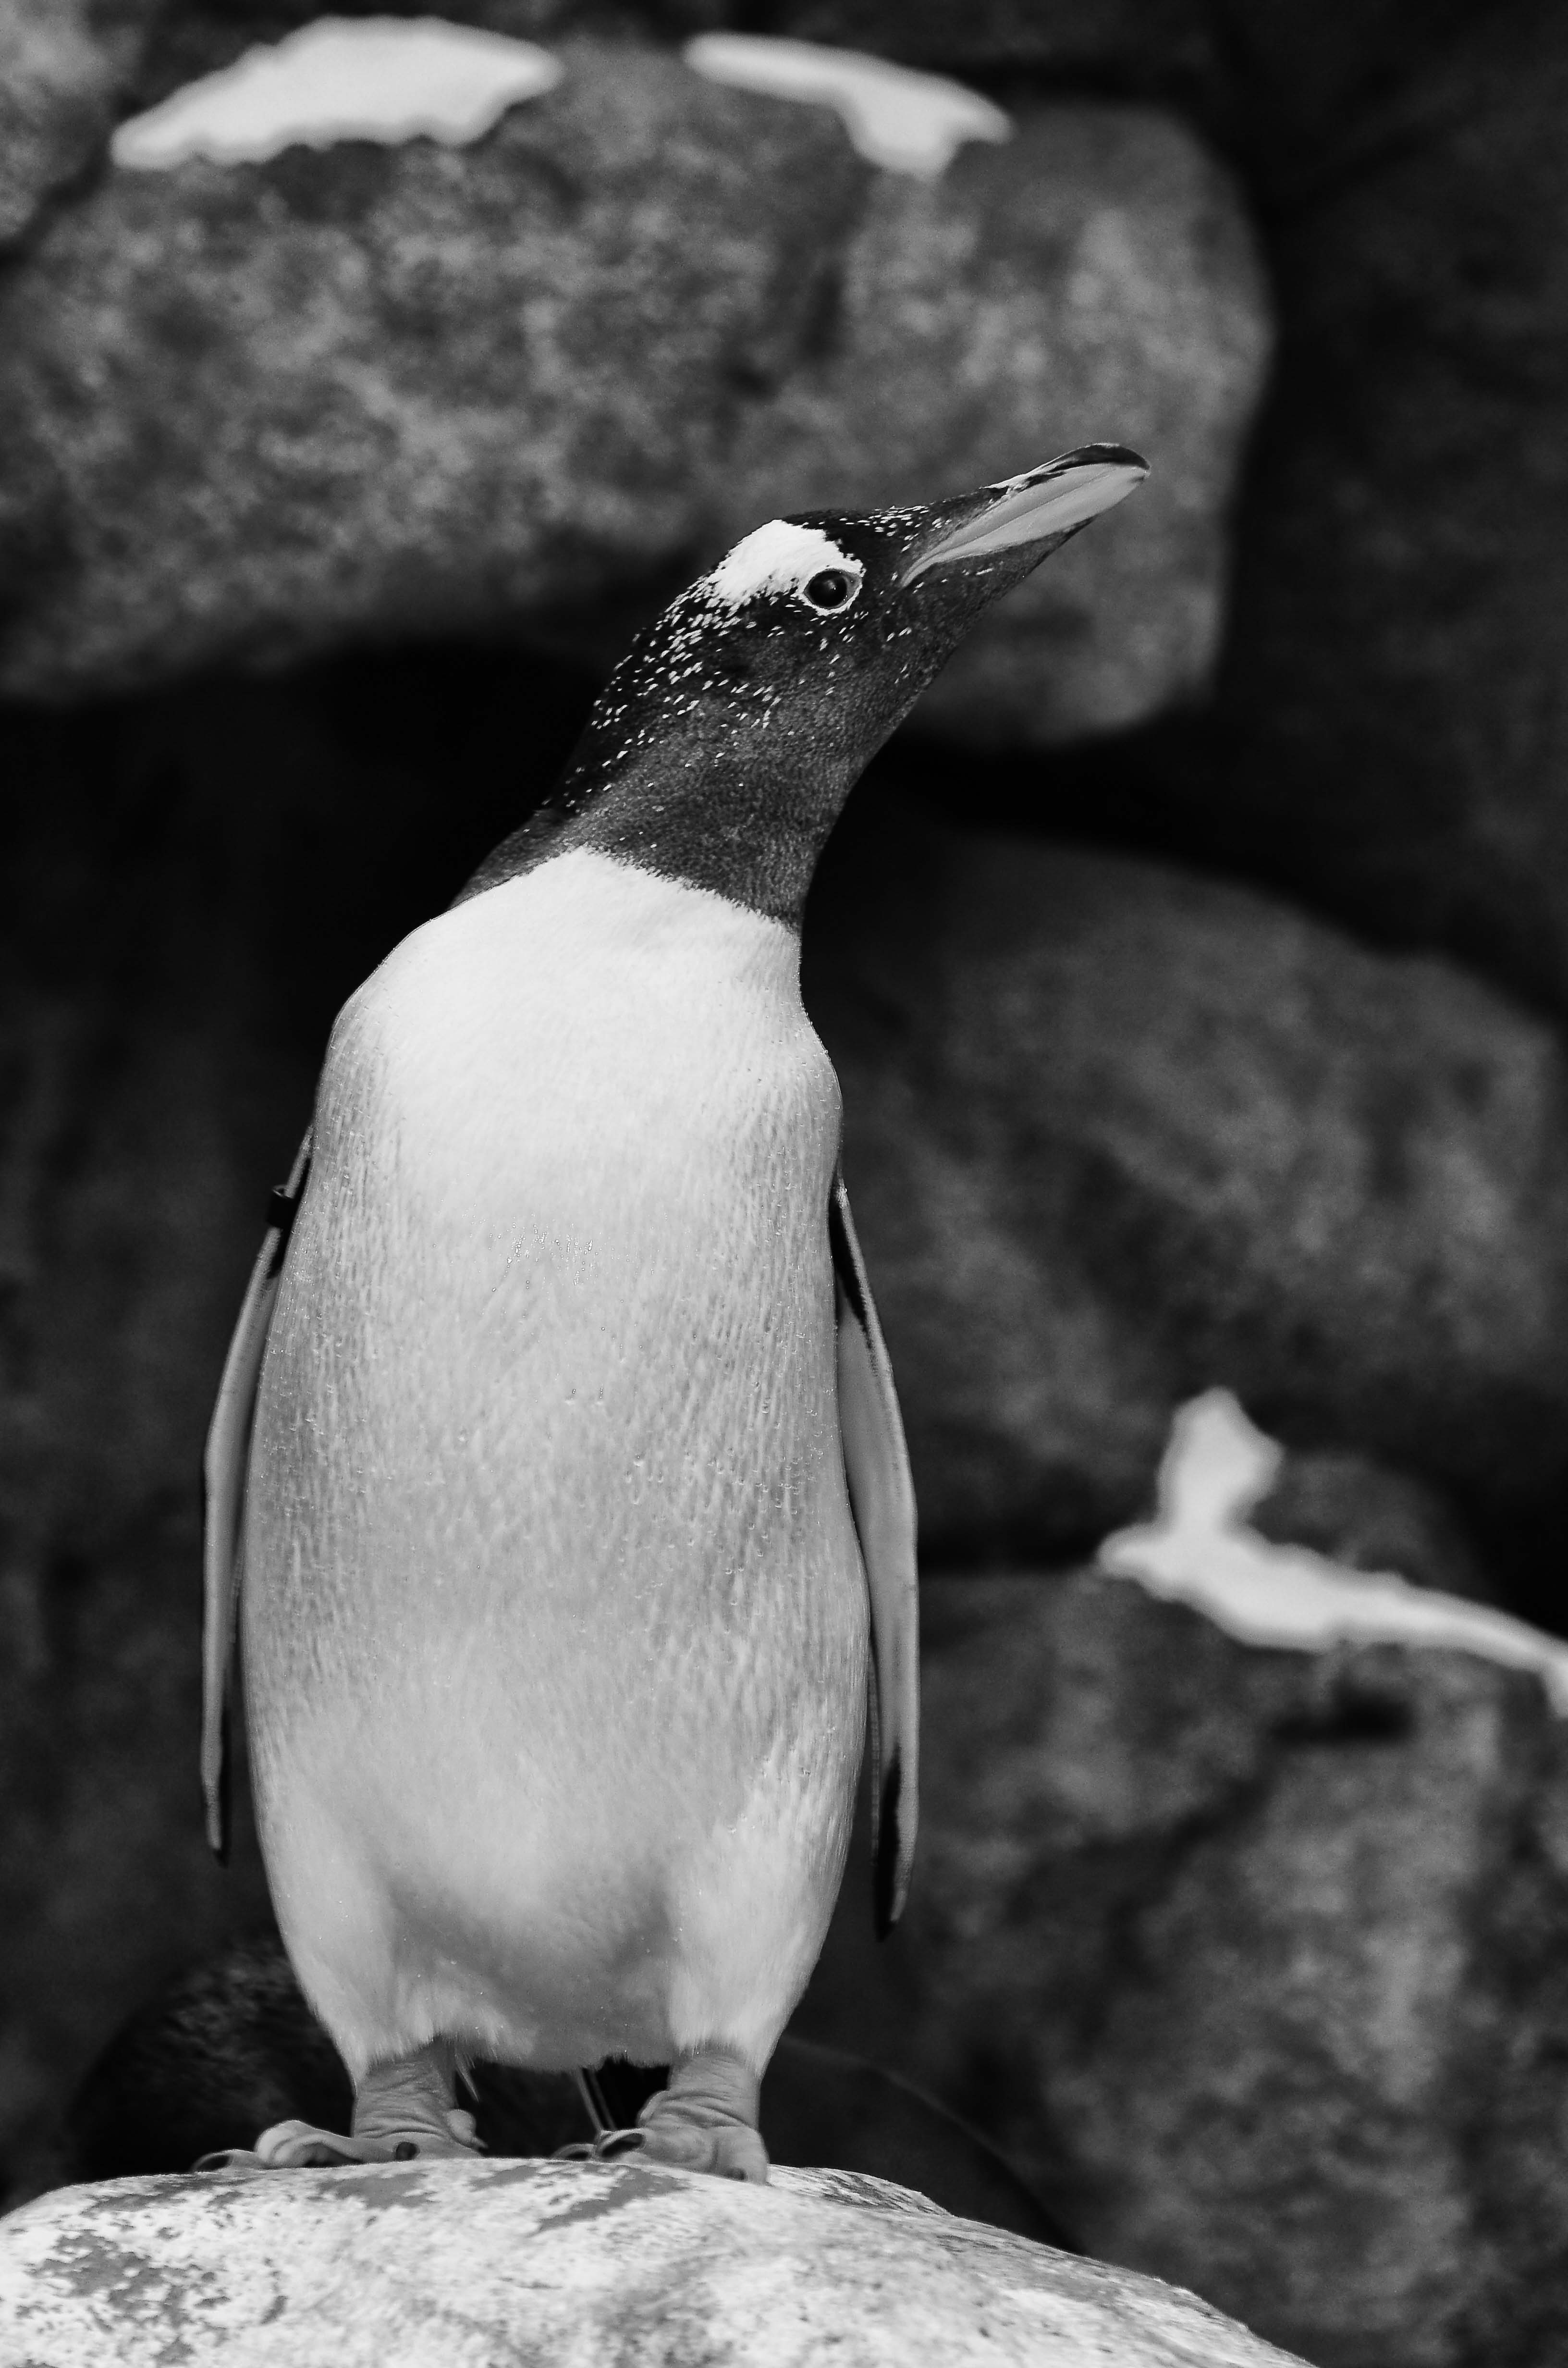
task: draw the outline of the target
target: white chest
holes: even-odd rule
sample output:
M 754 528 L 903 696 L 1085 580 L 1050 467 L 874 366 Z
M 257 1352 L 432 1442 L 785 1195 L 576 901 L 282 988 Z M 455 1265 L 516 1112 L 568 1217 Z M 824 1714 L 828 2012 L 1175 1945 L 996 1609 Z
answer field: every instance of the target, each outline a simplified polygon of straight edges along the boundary
M 800 1005 L 795 941 L 780 925 L 582 850 L 480 896 L 407 939 L 345 1009 L 323 1075 L 313 1164 L 283 1277 L 258 1402 L 245 1540 L 245 1660 L 256 1791 L 275 1899 L 313 1996 L 357 2061 L 448 2030 L 524 2060 L 588 2062 L 617 2047 L 657 2059 L 722 2031 L 765 2057 L 813 1957 L 836 1884 L 860 1747 L 868 1614 L 839 1444 L 827 1205 L 840 1129 L 837 1082 Z
M 804 1196 L 820 1210 L 838 1145 L 837 1080 L 799 1001 L 797 942 L 780 924 L 587 850 L 577 850 L 469 902 L 406 939 L 345 1009 L 329 1050 L 320 1109 L 317 1159 L 326 1167 L 364 1156 L 373 1140 L 381 1179 L 415 1224 L 460 1233 L 473 1283 L 492 1287 L 497 1253 L 509 1266 L 540 1255 L 619 1261 L 645 1255 L 673 1224 L 682 1234 L 718 1224 L 747 1204 L 754 1223 L 772 1205 Z

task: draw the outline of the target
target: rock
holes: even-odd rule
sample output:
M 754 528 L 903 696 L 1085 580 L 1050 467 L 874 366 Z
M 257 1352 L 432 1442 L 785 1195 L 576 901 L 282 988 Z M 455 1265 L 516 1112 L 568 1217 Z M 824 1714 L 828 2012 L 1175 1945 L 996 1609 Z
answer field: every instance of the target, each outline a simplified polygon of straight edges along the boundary
M 1556 228 L 1568 197 L 1561 125 L 1568 97 L 1568 32 L 1552 7 L 1383 0 L 1374 8 L 1292 1 L 1237 17 L 1203 0 L 988 0 L 960 9 L 931 0 L 782 0 L 766 12 L 771 32 L 855 44 L 1002 88 L 1021 74 L 1160 102 L 1198 124 L 1241 176 L 1264 243 L 1281 328 L 1275 370 L 1236 511 L 1233 629 L 1208 719 L 1124 753 L 1075 794 L 1072 819 L 1286 887 L 1382 942 L 1449 949 L 1560 1014 L 1568 1006 L 1568 727 L 1558 689 L 1564 674 L 1568 511 L 1558 431 L 1568 387 L 1568 274 Z
M 832 116 L 717 87 L 660 53 L 575 51 L 559 89 L 512 112 L 478 145 L 291 149 L 267 165 L 115 174 L 51 228 L 6 291 L 2 319 L 9 610 L 0 676 L 7 690 L 57 696 L 148 679 L 221 658 L 295 656 L 347 634 L 494 628 L 547 607 L 565 613 L 671 564 L 691 545 L 720 438 L 747 387 L 785 368 L 820 261 L 865 175 Z
M 724 536 L 779 510 L 875 506 L 908 497 L 916 485 L 955 489 L 1008 473 L 1023 453 L 1065 449 L 1093 434 L 1130 444 L 1153 460 L 1149 482 L 1103 534 L 1081 539 L 1012 596 L 950 661 L 916 710 L 916 725 L 984 746 L 1049 744 L 1129 723 L 1205 686 L 1223 624 L 1228 560 L 1227 497 L 1267 355 L 1267 302 L 1243 214 L 1226 176 L 1176 123 L 1146 109 L 1083 104 L 1015 108 L 1015 136 L 1003 147 L 968 147 L 936 183 L 879 176 L 806 354 L 768 406 L 751 413 L 733 457 Z
M 1274 395 L 1262 422 L 1241 512 L 1238 597 L 1211 743 L 1201 751 L 1183 795 L 1190 846 L 1301 892 L 1384 941 L 1444 945 L 1560 1014 L 1568 1005 L 1568 728 L 1558 691 L 1568 658 L 1568 494 L 1561 466 L 1560 423 L 1568 392 L 1568 268 L 1551 225 L 1568 202 L 1568 164 L 1558 131 L 1568 99 L 1568 37 L 1553 10 L 1479 11 L 1468 43 L 1416 47 L 1340 166 L 1320 165 L 1312 199 L 1281 215 L 1273 246 L 1285 323 Z
M 1476 1655 L 1539 1675 L 1553 1710 L 1568 1716 L 1568 1644 L 1507 1611 L 1422 1585 L 1396 1570 L 1370 1573 L 1335 1561 L 1314 1549 L 1271 1540 L 1254 1524 L 1253 1514 L 1281 1470 L 1284 1452 L 1252 1423 L 1231 1391 L 1216 1387 L 1187 1402 L 1177 1413 L 1160 1470 L 1154 1517 L 1108 1536 L 1097 1557 L 1100 1567 L 1137 1581 L 1156 1597 L 1186 1603 L 1249 1645 L 1316 1653 L 1382 1643 Z
M 0 247 L 23 238 L 47 199 L 90 164 L 107 138 L 113 117 L 118 81 L 133 66 L 144 20 L 151 17 L 157 0 L 116 0 L 112 7 L 93 5 L 93 0 L 0 0 Z
M 1497 1590 L 1452 1508 L 1435 1489 L 1405 1474 L 1394 1473 L 1351 1451 L 1287 1454 L 1278 1479 L 1254 1515 L 1253 1526 L 1271 1541 L 1306 1546 L 1352 1568 L 1367 1572 L 1395 1572 L 1426 1587 L 1480 1602 L 1495 1602 Z
M 312 2357 L 384 2362 L 387 2368 L 447 2368 L 454 2361 L 544 2368 L 623 2356 L 669 2368 L 696 2362 L 801 2368 L 830 2352 L 849 2362 L 1060 2363 L 1060 2368 L 1264 2368 L 1282 2356 L 1187 2294 L 954 2219 L 907 2191 L 841 2173 L 783 2171 L 765 2189 L 641 2166 L 454 2162 L 250 2178 L 145 2180 L 69 2191 L 28 2207 L 0 2226 L 0 2328 L 24 2348 L 29 2368 L 74 2368 L 112 2358 L 122 2367 L 283 2359 L 304 2341 Z
M 1317 1654 L 1250 1650 L 1186 1607 L 1154 1601 L 1134 1582 L 1086 1572 L 1069 1578 L 945 1579 L 926 1583 L 922 1851 L 905 1927 L 880 1951 L 858 1906 L 856 1863 L 800 2026 L 853 2047 L 866 2041 L 991 2135 L 1047 2193 L 1066 2192 L 1091 2251 L 1183 2283 L 1326 2368 L 1469 2368 L 1483 2359 L 1553 2368 L 1568 2341 L 1568 2175 L 1560 2141 L 1568 2085 L 1568 1732 L 1532 1676 L 1461 1654 L 1382 1645 Z
M 846 1175 L 906 1413 L 927 1551 L 954 1560 L 1082 1553 L 1145 1502 L 1174 1406 L 1215 1381 L 1229 1384 L 1265 1429 L 1298 1448 L 1354 1452 L 1421 1479 L 1472 1522 L 1485 1555 L 1512 1551 L 1512 1580 L 1562 1609 L 1556 1579 L 1506 1543 L 1510 1525 L 1561 1499 L 1568 1465 L 1568 1098 L 1562 1057 L 1547 1027 L 1436 961 L 1386 958 L 1251 892 L 1152 863 L 941 825 L 866 787 L 832 845 L 807 923 L 807 999 L 845 1085 Z
M 608 656 L 664 593 L 771 510 L 957 490 L 1089 436 L 1145 436 L 1158 447 L 1158 485 L 1106 537 L 1085 539 L 1050 591 L 980 636 L 935 718 L 962 730 L 1048 739 L 1144 716 L 1190 691 L 1212 657 L 1222 608 L 1222 513 L 1266 347 L 1265 305 L 1238 207 L 1217 167 L 1175 126 L 1103 107 L 1031 114 L 1006 148 L 964 151 L 939 184 L 869 171 L 830 110 L 719 86 L 665 51 L 569 42 L 563 80 L 471 146 L 292 148 L 265 165 L 113 172 L 50 225 L 0 297 L 0 688 L 23 697 L 74 698 L 218 663 L 272 663 L 357 637 L 518 632 Z
M 1151 98 L 1188 114 L 1244 166 L 1249 184 L 1276 207 L 1307 176 L 1350 154 L 1474 28 L 1497 23 L 1483 0 L 1381 0 L 1375 8 L 1288 0 L 1238 22 L 1217 0 L 979 0 L 959 10 L 947 0 L 767 0 L 745 15 L 775 36 L 858 47 L 929 71 L 978 77 L 991 83 L 1019 78 Z
M 13 2203 L 62 2185 L 187 2170 L 205 2154 L 250 2145 L 261 2128 L 292 2117 L 347 2131 L 353 2095 L 347 2069 L 302 1997 L 278 1940 L 270 1932 L 238 1942 L 176 1978 L 131 2017 L 97 2056 L 53 2132 L 21 2177 Z M 1048 2214 L 997 2153 L 915 2089 L 865 2060 L 786 2035 L 763 2080 L 761 2127 L 773 2162 L 864 2174 L 915 2188 L 948 2211 L 1075 2252 L 1076 2241 Z M 471 2067 L 477 2135 L 493 2157 L 542 2157 L 591 2136 L 595 2131 L 573 2078 L 476 2061 Z M 600 2068 L 598 2082 L 612 2123 L 627 2127 L 665 2078 L 663 2073 L 615 2063 Z

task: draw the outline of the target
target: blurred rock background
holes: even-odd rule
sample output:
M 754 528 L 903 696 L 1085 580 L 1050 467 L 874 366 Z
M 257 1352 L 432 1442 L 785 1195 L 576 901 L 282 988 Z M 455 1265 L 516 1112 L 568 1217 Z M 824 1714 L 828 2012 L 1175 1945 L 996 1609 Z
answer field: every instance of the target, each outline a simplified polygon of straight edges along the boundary
M 0 0 L 0 2165 L 24 2182 L 72 2085 L 116 2022 L 178 1967 L 266 1918 L 249 1834 L 226 1878 L 206 1861 L 195 1797 L 200 1438 L 269 1186 L 288 1167 L 336 1005 L 549 787 L 608 659 L 667 592 L 769 512 L 952 491 L 1099 436 L 1147 451 L 1151 484 L 998 612 L 858 793 L 824 866 L 806 933 L 807 997 L 846 1080 L 848 1176 L 911 1428 L 930 1579 L 925 1849 L 908 1925 L 878 1952 L 856 1873 L 801 2026 L 914 2076 L 988 2133 L 1095 2251 L 1176 2279 L 1328 2368 L 1552 2368 L 1568 2328 L 1568 1765 L 1563 1727 L 1533 1676 L 1431 1650 L 1261 1653 L 1085 1564 L 1106 1531 L 1145 1510 L 1174 1408 L 1221 1383 L 1291 1450 L 1261 1528 L 1567 1630 L 1559 1543 L 1568 1502 L 1568 26 L 1547 0 L 1243 7 L 1220 0 L 676 0 L 619 7 L 497 0 L 447 14 L 553 48 L 563 77 L 471 144 L 346 142 L 256 164 L 115 167 L 112 128 L 312 13 L 233 0 Z M 983 90 L 1014 123 L 926 179 L 869 162 L 834 111 L 719 85 L 682 62 L 688 36 L 726 29 L 858 47 Z

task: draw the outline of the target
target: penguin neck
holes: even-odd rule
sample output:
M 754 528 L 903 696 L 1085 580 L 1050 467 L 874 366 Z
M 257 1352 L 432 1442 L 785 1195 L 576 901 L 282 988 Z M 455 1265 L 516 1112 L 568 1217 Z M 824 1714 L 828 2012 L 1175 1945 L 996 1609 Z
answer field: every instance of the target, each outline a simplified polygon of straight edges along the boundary
M 653 751 L 575 804 L 568 790 L 566 816 L 549 844 L 552 855 L 574 847 L 590 848 L 683 884 L 702 888 L 783 924 L 799 935 L 806 898 L 821 854 L 853 780 L 824 780 L 820 766 L 760 760 L 754 747 L 733 757 L 705 746 L 676 746 Z

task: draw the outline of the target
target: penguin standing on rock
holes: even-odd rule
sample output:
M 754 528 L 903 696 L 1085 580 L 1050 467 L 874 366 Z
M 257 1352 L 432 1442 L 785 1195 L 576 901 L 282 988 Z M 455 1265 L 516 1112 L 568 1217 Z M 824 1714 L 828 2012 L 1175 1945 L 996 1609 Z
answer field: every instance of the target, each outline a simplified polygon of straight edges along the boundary
M 231 1349 L 210 1437 L 203 1773 L 213 1844 L 223 1850 L 226 1699 L 238 1617 L 259 1832 L 279 1923 L 301 1983 L 355 2079 L 351 2137 L 286 2121 L 224 2162 L 272 2168 L 473 2151 L 454 2084 L 469 2054 L 539 2068 L 667 2063 L 669 2085 L 593 2150 L 765 2180 L 758 2081 L 819 1952 L 840 1880 L 865 1734 L 869 1630 L 879 1927 L 901 1912 L 915 1840 L 917 1697 L 915 1510 L 897 1405 L 839 1171 L 840 1092 L 799 996 L 799 925 L 815 863 L 855 780 L 984 609 L 1146 473 L 1133 452 L 1091 445 L 1017 477 L 933 506 L 771 521 L 748 536 L 646 631 L 609 680 L 558 791 L 441 915 L 405 939 L 345 1007 L 330 1038 L 311 1135 L 276 1208 Z

